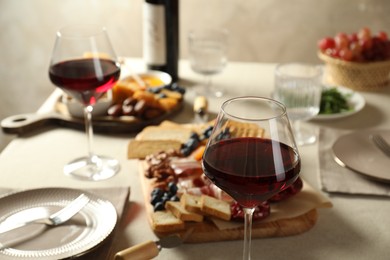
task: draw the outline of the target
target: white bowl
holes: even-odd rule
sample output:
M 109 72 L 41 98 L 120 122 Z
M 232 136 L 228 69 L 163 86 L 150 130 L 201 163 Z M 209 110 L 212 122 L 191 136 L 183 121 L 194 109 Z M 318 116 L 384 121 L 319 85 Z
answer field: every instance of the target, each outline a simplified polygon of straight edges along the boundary
M 82 104 L 78 101 L 71 97 L 65 93 L 64 93 L 61 100 L 66 106 L 70 115 L 75 117 L 82 118 L 84 117 L 84 108 Z M 95 116 L 103 116 L 107 114 L 108 107 L 109 108 L 112 104 L 112 92 L 110 89 L 106 94 L 101 97 L 93 107 L 92 115 Z
M 112 96 L 112 92 L 110 89 L 106 94 L 97 101 L 93 108 L 92 115 L 95 116 L 103 116 L 107 115 L 107 111 L 113 102 Z M 68 111 L 72 116 L 80 118 L 84 118 L 83 107 L 77 100 L 64 93 L 61 100 L 67 107 Z M 171 76 L 167 73 L 160 71 L 154 70 L 144 71 L 136 74 L 141 77 L 144 76 L 154 76 L 160 79 L 164 83 L 162 86 L 171 84 L 172 80 Z M 125 80 L 131 77 L 131 75 L 128 76 L 121 79 L 121 80 Z M 154 86 L 157 87 L 159 86 Z
M 160 71 L 154 70 L 147 70 L 149 71 L 141 72 L 137 73 L 138 76 L 142 78 L 144 76 L 153 76 L 160 79 L 164 84 L 164 85 L 168 85 L 172 83 L 172 78 L 168 73 Z M 122 80 L 127 80 L 135 77 L 131 74 L 130 74 L 121 79 Z M 155 87 L 157 87 L 156 85 Z

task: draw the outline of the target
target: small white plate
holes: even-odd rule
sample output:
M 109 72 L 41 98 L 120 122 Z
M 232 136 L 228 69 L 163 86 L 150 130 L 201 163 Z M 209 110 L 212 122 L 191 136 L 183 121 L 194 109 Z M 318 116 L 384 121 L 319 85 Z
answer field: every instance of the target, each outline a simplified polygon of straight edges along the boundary
M 353 115 L 357 113 L 363 109 L 365 105 L 365 100 L 362 95 L 350 89 L 343 87 L 339 86 L 337 87 L 336 87 L 339 92 L 345 95 L 349 95 L 348 102 L 352 110 L 346 112 L 331 114 L 320 114 L 313 118 L 313 120 L 324 120 L 337 119 L 347 117 Z
M 12 221 L 16 219 L 20 220 L 21 215 L 27 212 L 30 214 L 41 214 L 46 212 L 47 216 L 55 212 L 64 207 L 81 194 L 85 193 L 90 199 L 89 203 L 69 221 L 61 225 L 54 227 L 47 227 L 43 224 L 30 224 L 21 228 L 1 234 L 1 238 L 0 259 L 55 259 L 60 259 L 74 257 L 86 253 L 104 241 L 112 232 L 117 222 L 117 214 L 115 209 L 111 202 L 100 198 L 91 193 L 84 192 L 80 190 L 63 188 L 41 188 L 13 193 L 0 198 L 0 226 L 3 221 Z

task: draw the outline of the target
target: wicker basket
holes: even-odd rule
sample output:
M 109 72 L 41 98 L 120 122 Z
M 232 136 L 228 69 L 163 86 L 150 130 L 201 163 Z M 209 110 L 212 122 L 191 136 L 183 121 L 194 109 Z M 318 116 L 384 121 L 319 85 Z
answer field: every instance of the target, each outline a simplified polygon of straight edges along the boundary
M 390 70 L 390 61 L 384 61 L 363 63 L 353 62 L 349 62 L 338 59 L 333 58 L 320 52 L 319 51 L 318 55 L 321 60 L 325 62 L 326 68 L 326 79 L 329 83 L 344 86 L 356 90 L 361 90 L 365 91 L 374 90 L 380 89 L 388 86 Z

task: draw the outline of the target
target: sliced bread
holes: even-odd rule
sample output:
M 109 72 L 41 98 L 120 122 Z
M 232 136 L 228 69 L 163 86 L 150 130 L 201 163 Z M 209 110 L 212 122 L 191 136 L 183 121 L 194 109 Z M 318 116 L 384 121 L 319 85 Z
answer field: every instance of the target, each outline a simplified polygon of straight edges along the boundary
M 133 140 L 129 142 L 128 147 L 128 159 L 143 159 L 148 155 L 156 153 L 163 151 L 172 150 L 179 151 L 181 146 L 180 142 L 176 140 Z
M 187 221 L 202 222 L 203 220 L 203 215 L 187 211 L 179 201 L 167 201 L 165 205 L 165 208 L 170 211 L 178 218 L 183 221 Z
M 182 230 L 185 228 L 184 222 L 173 215 L 173 213 L 169 211 L 165 210 L 163 211 L 157 211 L 152 213 L 152 224 L 153 230 L 157 231 L 158 232 L 168 232 Z
M 189 138 L 192 132 L 191 129 L 189 129 L 181 127 L 167 127 L 153 126 L 149 126 L 145 128 L 136 136 L 135 140 L 176 140 L 180 142 L 181 143 L 185 143 Z
M 201 196 L 194 195 L 187 193 L 183 193 L 180 199 L 181 204 L 183 205 L 185 209 L 191 212 L 197 213 L 198 214 L 202 214 L 201 206 L 200 202 L 201 198 Z
M 229 203 L 225 201 L 206 195 L 202 195 L 200 201 L 201 209 L 205 214 L 228 221 L 231 219 L 231 208 Z

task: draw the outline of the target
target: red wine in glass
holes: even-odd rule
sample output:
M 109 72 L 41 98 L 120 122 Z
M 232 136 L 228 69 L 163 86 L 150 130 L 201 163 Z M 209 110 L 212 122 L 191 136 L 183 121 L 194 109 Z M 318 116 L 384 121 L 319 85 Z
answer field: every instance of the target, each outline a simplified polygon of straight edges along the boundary
M 64 174 L 72 176 L 84 180 L 96 181 L 110 178 L 119 172 L 120 166 L 119 161 L 113 158 L 94 154 L 92 150 L 93 129 L 92 124 L 92 116 L 93 106 L 101 96 L 113 87 L 120 75 L 120 67 L 110 42 L 106 29 L 99 26 L 87 24 L 77 24 L 79 25 L 64 27 L 57 32 L 56 38 L 49 69 L 49 77 L 53 84 L 60 88 L 83 105 L 84 109 L 84 118 L 85 126 L 88 142 L 88 155 L 74 160 L 64 166 Z
M 243 260 L 250 260 L 251 234 L 252 218 L 255 207 L 259 205 L 281 191 L 289 187 L 298 177 L 300 170 L 300 158 L 288 118 L 285 106 L 279 102 L 271 99 L 251 96 L 238 97 L 225 101 L 222 105 L 204 153 L 202 163 L 205 174 L 211 181 L 237 201 L 243 209 L 245 216 L 244 247 L 243 254 Z
M 64 61 L 50 66 L 49 72 L 49 76 L 53 84 L 58 86 L 85 105 L 93 105 L 107 90 L 111 89 L 120 76 L 120 67 L 112 60 L 97 58 L 87 58 L 83 59 L 79 59 Z
M 298 177 L 300 170 L 300 161 L 297 153 L 289 146 L 279 142 L 268 139 L 252 137 L 243 137 L 224 140 L 222 140 L 209 147 L 208 154 L 203 160 L 203 164 L 206 176 L 212 180 L 215 184 L 235 199 L 238 203 L 244 207 L 252 208 L 257 206 L 293 183 Z M 275 149 L 280 154 L 274 158 Z

